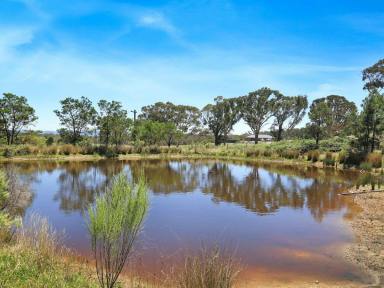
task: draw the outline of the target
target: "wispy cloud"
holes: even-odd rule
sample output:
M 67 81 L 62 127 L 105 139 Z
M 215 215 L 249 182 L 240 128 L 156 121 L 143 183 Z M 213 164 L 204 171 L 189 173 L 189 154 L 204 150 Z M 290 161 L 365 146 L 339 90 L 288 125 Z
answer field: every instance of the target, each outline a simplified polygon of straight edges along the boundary
M 138 17 L 137 22 L 138 25 L 155 29 L 163 31 L 172 36 L 176 36 L 180 35 L 178 30 L 163 14 L 159 12 L 145 12 Z

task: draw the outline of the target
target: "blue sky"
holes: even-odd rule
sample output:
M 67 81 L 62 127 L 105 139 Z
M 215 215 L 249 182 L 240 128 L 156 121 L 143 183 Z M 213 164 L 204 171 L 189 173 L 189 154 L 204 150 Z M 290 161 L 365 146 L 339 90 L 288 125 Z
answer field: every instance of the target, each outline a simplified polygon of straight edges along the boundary
M 384 57 L 384 1 L 337 0 L 278 1 L 274 0 L 254 1 L 207 0 L 181 1 L 65 0 L 0 0 L 0 92 L 10 92 L 27 97 L 36 110 L 39 118 L 36 128 L 46 130 L 58 129 L 58 122 L 53 112 L 61 98 L 87 96 L 96 103 L 100 99 L 112 99 L 121 101 L 129 111 L 159 101 L 171 101 L 178 104 L 190 104 L 201 108 L 219 95 L 227 97 L 240 96 L 264 86 L 279 90 L 286 95 L 308 95 L 309 100 L 331 94 L 343 95 L 359 104 L 365 96 L 361 81 L 361 70 Z M 235 132 L 245 132 L 250 130 L 241 123 L 236 126 Z

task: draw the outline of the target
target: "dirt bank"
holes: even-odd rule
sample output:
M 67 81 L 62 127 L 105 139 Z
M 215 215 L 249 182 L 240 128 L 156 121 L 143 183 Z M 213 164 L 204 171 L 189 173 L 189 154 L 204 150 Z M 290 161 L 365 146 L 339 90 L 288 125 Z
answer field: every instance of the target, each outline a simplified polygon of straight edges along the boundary
M 351 226 L 355 236 L 355 242 L 346 248 L 345 255 L 347 260 L 358 266 L 371 277 L 372 286 L 368 287 L 384 287 L 384 192 L 371 192 L 341 197 L 353 197 L 352 199 L 362 208 L 362 212 L 351 220 Z M 369 191 L 369 188 L 360 188 L 360 190 L 353 189 L 351 192 Z

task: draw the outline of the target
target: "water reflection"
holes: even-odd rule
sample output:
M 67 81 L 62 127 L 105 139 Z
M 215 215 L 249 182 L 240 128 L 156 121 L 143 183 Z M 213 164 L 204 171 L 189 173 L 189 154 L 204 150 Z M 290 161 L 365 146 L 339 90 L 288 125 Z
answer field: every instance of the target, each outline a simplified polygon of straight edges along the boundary
M 22 175 L 38 179 L 40 173 L 57 173 L 57 190 L 52 198 L 60 203 L 60 209 L 66 212 L 77 211 L 83 213 L 94 200 L 96 196 L 104 192 L 106 186 L 110 184 L 112 176 L 124 170 L 130 177 L 137 178 L 142 172 L 147 179 L 149 188 L 155 194 L 188 193 L 199 189 L 204 193 L 212 196 L 212 200 L 217 203 L 223 201 L 237 204 L 260 215 L 278 212 L 283 207 L 290 207 L 296 209 L 302 209 L 306 207 L 316 221 L 321 221 L 327 213 L 347 208 L 349 203 L 337 194 L 352 182 L 353 175 L 345 172 L 336 172 L 332 170 L 321 170 L 311 167 L 299 167 L 291 166 L 277 167 L 273 165 L 254 166 L 243 162 L 231 163 L 212 161 L 177 161 L 147 160 L 145 161 L 110 161 L 58 163 L 52 162 L 24 163 L 17 165 L 18 173 Z
M 85 223 L 87 206 L 95 201 L 96 196 L 103 193 L 114 175 L 123 171 L 130 177 L 135 179 L 143 173 L 150 189 L 151 206 L 138 249 L 143 265 L 147 268 L 155 265 L 159 259 L 173 263 L 168 257 L 183 249 L 198 249 L 202 243 L 233 243 L 236 247 L 237 254 L 250 273 L 259 272 L 258 277 L 266 271 L 275 275 L 286 273 L 297 275 L 307 274 L 316 277 L 347 279 L 352 268 L 334 256 L 339 246 L 351 240 L 351 236 L 342 224 L 343 217 L 352 217 L 356 211 L 354 205 L 345 197 L 339 197 L 338 193 L 352 185 L 356 174 L 304 167 L 292 166 L 258 165 L 252 163 L 199 160 L 184 161 L 147 160 L 127 161 L 108 160 L 92 162 L 27 162 L 5 165 L 6 169 L 13 172 L 29 191 L 17 207 L 20 215 L 36 212 L 47 218 L 57 230 L 66 232 L 65 245 L 86 256 L 90 254 L 90 244 Z

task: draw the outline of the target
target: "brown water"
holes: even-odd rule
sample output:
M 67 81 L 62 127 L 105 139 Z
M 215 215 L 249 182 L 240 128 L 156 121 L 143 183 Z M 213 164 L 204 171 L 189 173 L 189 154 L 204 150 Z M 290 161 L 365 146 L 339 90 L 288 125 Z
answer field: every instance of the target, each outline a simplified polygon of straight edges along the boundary
M 354 240 L 345 221 L 356 213 L 356 208 L 347 198 L 336 195 L 353 184 L 356 174 L 291 166 L 259 165 L 242 162 L 200 161 L 169 161 L 159 160 L 115 161 L 109 160 L 94 162 L 75 162 L 58 164 L 53 162 L 30 162 L 5 165 L 13 169 L 30 188 L 32 198 L 25 203 L 24 217 L 36 212 L 48 218 L 55 228 L 66 232 L 65 245 L 88 257 L 90 244 L 86 226 L 87 208 L 109 183 L 112 175 L 123 171 L 135 179 L 143 170 L 150 189 L 150 210 L 136 249 L 136 262 L 147 271 L 157 272 L 165 266 L 176 262 L 181 254 L 197 250 L 202 244 L 207 246 L 217 244 L 233 250 L 245 268 L 241 274 L 244 279 L 279 277 L 285 282 L 300 275 L 310 279 L 343 280 L 360 281 L 360 274 L 338 256 L 342 246 Z

